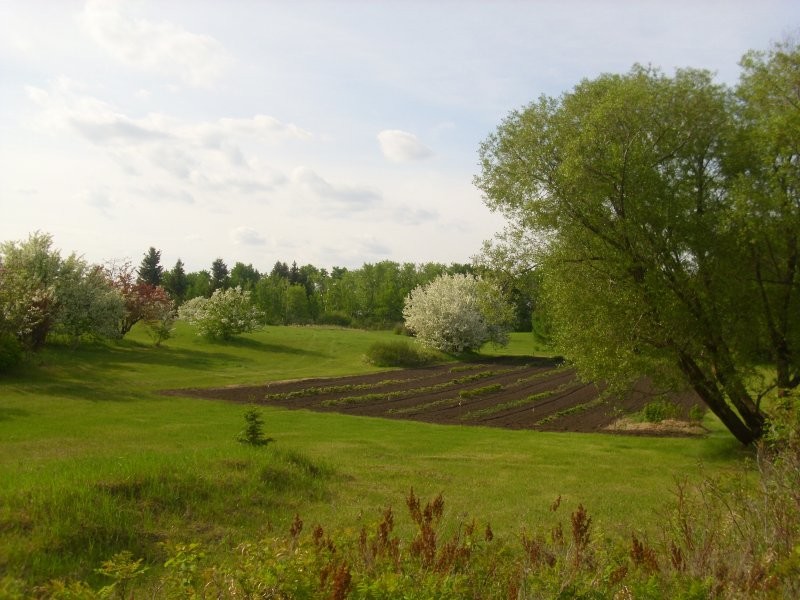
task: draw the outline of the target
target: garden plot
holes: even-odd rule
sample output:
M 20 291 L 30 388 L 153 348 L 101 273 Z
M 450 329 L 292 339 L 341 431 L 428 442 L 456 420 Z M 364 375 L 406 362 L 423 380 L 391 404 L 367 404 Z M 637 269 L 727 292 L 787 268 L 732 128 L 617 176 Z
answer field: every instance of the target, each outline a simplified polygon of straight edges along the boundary
M 222 388 L 173 390 L 165 393 L 298 409 L 397 419 L 415 420 L 439 424 L 479 426 L 550 431 L 598 432 L 612 430 L 621 417 L 638 413 L 655 397 L 644 381 L 623 398 L 601 394 L 602 386 L 579 381 L 574 371 L 551 359 L 505 357 L 478 363 L 447 364 L 431 367 L 381 372 L 367 375 L 274 382 L 258 386 L 234 386 Z M 672 395 L 669 400 L 676 406 L 676 412 L 685 418 L 700 401 L 693 393 Z M 687 434 L 685 427 L 616 428 L 616 432 L 664 435 Z

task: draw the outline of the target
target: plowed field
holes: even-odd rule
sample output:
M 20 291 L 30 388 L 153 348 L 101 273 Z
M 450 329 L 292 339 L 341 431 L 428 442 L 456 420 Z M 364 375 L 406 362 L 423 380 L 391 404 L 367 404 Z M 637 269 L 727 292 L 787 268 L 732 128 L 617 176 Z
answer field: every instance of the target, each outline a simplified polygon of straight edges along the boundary
M 562 366 L 553 360 L 515 357 L 487 361 L 482 363 L 452 364 L 339 378 L 327 378 L 274 382 L 259 386 L 239 386 L 211 389 L 173 390 L 165 393 L 317 411 L 326 411 L 357 415 L 422 421 L 441 424 L 485 426 L 513 429 L 529 429 L 550 431 L 603 432 L 622 416 L 638 412 L 654 398 L 645 381 L 624 397 L 601 397 L 599 385 L 578 382 L 573 370 Z M 693 405 L 701 403 L 692 393 L 670 397 L 686 416 Z M 641 434 L 671 435 L 676 431 L 662 429 L 658 431 L 636 431 Z

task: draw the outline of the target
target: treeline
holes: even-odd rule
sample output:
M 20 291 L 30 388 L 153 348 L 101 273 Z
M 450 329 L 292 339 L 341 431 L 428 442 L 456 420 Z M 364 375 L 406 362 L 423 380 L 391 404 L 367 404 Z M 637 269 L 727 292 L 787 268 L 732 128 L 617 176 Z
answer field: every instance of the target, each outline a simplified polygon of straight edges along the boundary
M 261 272 L 252 265 L 237 262 L 230 270 L 223 259 L 217 258 L 210 269 L 187 273 L 180 259 L 154 283 L 164 287 L 178 305 L 194 297 L 209 297 L 215 290 L 238 287 L 250 292 L 255 305 L 265 316 L 266 323 L 273 325 L 302 324 L 328 324 L 369 328 L 393 327 L 403 321 L 402 311 L 406 297 L 414 288 L 428 283 L 441 274 L 473 274 L 492 276 L 485 267 L 455 263 L 448 265 L 432 262 L 418 264 L 407 262 L 384 261 L 366 264 L 356 269 L 333 267 L 330 271 L 310 264 L 300 265 L 277 261 L 269 272 Z M 528 296 L 510 289 L 516 310 L 516 329 L 530 330 L 531 304 Z M 160 252 L 152 247 L 144 257 L 142 267 L 160 257 Z

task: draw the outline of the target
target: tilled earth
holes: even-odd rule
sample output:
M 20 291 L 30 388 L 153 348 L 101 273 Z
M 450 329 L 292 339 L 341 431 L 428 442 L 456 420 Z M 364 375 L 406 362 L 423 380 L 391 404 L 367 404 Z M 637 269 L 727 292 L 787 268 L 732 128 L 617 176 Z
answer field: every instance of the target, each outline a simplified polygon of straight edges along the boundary
M 512 357 L 467 364 L 446 365 L 345 377 L 272 382 L 258 386 L 237 386 L 221 388 L 170 390 L 166 394 L 188 396 L 346 414 L 422 421 L 441 424 L 482 426 L 549 431 L 596 432 L 605 431 L 623 416 L 636 413 L 655 398 L 645 380 L 624 397 L 602 397 L 600 385 L 578 382 L 574 371 L 550 359 Z M 687 416 L 692 406 L 701 404 L 693 393 L 672 395 L 670 401 L 680 407 L 681 415 Z M 660 429 L 654 430 L 638 430 L 630 433 L 657 435 L 687 435 L 679 429 Z

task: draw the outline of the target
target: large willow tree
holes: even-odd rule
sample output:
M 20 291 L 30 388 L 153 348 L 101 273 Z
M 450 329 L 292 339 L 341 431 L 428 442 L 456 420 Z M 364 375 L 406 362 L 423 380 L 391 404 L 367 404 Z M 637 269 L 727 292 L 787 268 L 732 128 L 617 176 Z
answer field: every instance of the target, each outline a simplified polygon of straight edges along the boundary
M 607 380 L 620 388 L 647 374 L 665 389 L 690 386 L 741 442 L 749 443 L 763 434 L 766 416 L 761 406 L 762 395 L 775 386 L 790 388 L 798 385 L 800 294 L 798 235 L 800 228 L 800 55 L 796 47 L 785 43 L 764 54 L 750 53 L 743 62 L 743 76 L 736 91 L 715 83 L 708 71 L 680 70 L 673 77 L 638 65 L 626 74 L 586 80 L 558 98 L 544 97 L 507 117 L 481 147 L 482 173 L 475 179 L 489 207 L 502 212 L 511 221 L 503 243 L 523 247 L 504 254 L 531 258 L 541 278 L 541 303 L 550 321 L 556 346 L 586 378 Z M 771 365 L 774 376 L 763 378 L 765 362 Z

